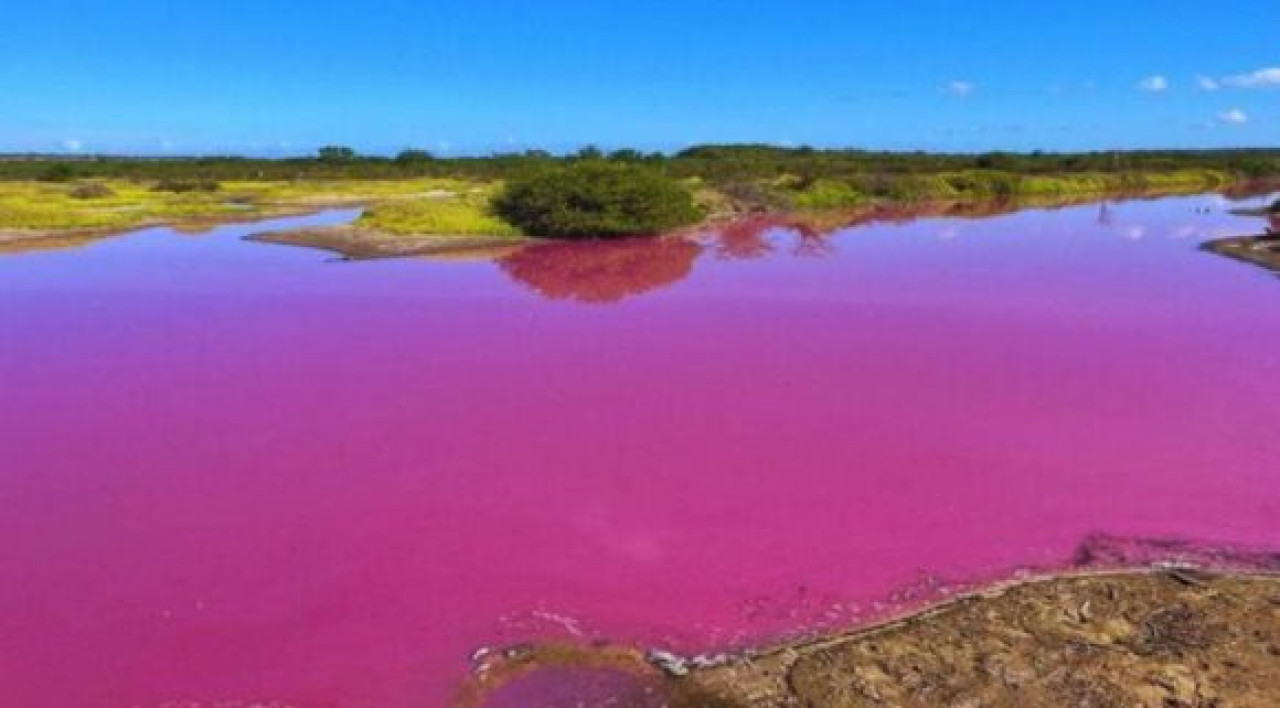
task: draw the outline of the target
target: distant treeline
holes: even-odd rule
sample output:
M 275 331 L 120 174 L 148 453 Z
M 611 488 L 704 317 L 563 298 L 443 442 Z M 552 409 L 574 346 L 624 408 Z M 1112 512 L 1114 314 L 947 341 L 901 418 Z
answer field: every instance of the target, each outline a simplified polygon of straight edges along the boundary
M 960 154 L 790 148 L 766 145 L 709 145 L 689 148 L 673 155 L 626 150 L 605 152 L 589 147 L 571 155 L 559 156 L 537 151 L 476 157 L 437 157 L 420 150 L 408 150 L 395 157 L 364 156 L 340 145 L 321 149 L 315 157 L 279 159 L 232 157 L 144 158 L 109 156 L 66 156 L 20 155 L 0 156 L 0 180 L 68 181 L 78 179 L 111 178 L 146 180 L 191 180 L 392 179 L 410 177 L 450 177 L 476 179 L 506 179 L 525 176 L 555 166 L 587 160 L 649 165 L 674 177 L 697 177 L 716 185 L 789 176 L 804 184 L 824 180 L 864 186 L 882 177 L 895 182 L 904 176 L 981 171 L 1016 175 L 1115 174 L 1206 170 L 1228 173 L 1247 179 L 1280 176 L 1280 149 L 1161 150 L 1075 153 L 1010 153 Z

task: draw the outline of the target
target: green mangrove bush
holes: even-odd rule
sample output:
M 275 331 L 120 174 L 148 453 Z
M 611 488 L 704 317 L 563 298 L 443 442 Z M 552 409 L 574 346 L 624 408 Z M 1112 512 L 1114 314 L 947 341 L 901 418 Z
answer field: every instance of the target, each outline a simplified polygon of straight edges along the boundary
M 494 212 L 529 235 L 562 238 L 602 238 L 653 234 L 697 222 L 704 216 L 686 185 L 653 169 L 639 165 L 611 163 L 597 160 L 585 160 L 569 166 L 544 171 L 528 177 L 512 180 L 494 200 Z

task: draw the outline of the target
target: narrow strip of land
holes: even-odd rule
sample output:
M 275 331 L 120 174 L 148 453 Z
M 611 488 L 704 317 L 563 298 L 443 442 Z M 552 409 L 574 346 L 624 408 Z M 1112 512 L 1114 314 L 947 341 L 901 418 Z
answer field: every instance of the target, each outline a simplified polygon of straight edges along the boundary
M 652 235 L 685 226 L 704 227 L 762 214 L 834 225 L 846 214 L 852 223 L 866 214 L 930 214 L 989 204 L 1068 204 L 1094 200 L 1217 192 L 1244 194 L 1280 183 L 1280 150 L 1239 150 L 1058 154 L 924 154 L 731 145 L 694 147 L 673 155 L 625 150 L 556 156 L 540 152 L 440 160 L 420 152 L 398 159 L 359 156 L 349 151 L 299 159 L 185 158 L 158 160 L 109 157 L 83 158 L 16 156 L 0 158 L 0 251 L 9 252 L 69 247 L 144 227 L 163 225 L 186 229 L 305 213 L 336 206 L 360 206 L 364 211 L 350 230 L 271 236 L 273 242 L 329 248 L 353 257 L 379 257 L 508 245 L 529 237 Z

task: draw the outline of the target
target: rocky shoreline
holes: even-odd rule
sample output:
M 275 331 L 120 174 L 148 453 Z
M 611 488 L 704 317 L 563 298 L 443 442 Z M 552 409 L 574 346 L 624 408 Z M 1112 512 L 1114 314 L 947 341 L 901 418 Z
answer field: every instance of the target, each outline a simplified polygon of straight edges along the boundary
M 1022 708 L 1029 706 L 1151 707 L 1270 706 L 1280 704 L 1280 575 L 1262 570 L 1234 572 L 1170 567 L 1144 570 L 1084 572 L 1024 580 L 961 596 L 907 617 L 847 633 L 740 655 L 683 659 L 670 654 L 603 647 L 527 647 L 480 658 L 480 667 L 458 703 L 463 708 L 504 708 L 520 695 L 519 684 L 555 669 L 565 695 L 547 697 L 547 706 L 570 705 L 586 686 L 611 685 L 611 694 L 626 694 L 618 705 L 632 708 L 867 708 L 888 706 L 916 708 Z
M 1231 213 L 1241 216 L 1262 217 L 1268 221 L 1265 231 L 1261 234 L 1213 240 L 1202 244 L 1201 248 L 1205 251 L 1262 267 L 1280 274 L 1280 200 L 1269 206 L 1260 208 L 1235 210 Z

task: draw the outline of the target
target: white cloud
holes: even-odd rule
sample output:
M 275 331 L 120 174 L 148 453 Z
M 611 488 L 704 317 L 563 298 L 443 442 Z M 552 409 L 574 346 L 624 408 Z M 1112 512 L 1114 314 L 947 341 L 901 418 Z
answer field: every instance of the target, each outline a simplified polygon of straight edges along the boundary
M 1217 91 L 1220 87 L 1220 83 L 1216 80 L 1214 78 L 1202 75 L 1196 78 L 1197 87 L 1202 91 Z
M 1154 93 L 1158 93 L 1166 91 L 1169 86 L 1167 78 L 1161 75 L 1155 75 L 1142 79 L 1138 84 L 1138 88 L 1143 91 Z
M 952 96 L 960 98 L 965 98 L 970 96 L 976 91 L 977 87 L 973 82 L 958 80 L 952 80 L 944 88 L 944 92 Z
M 1275 88 L 1280 87 L 1280 66 L 1260 69 L 1250 73 L 1232 76 L 1224 78 L 1222 82 L 1233 87 L 1250 89 L 1261 88 Z
M 83 141 L 76 139 L 66 139 L 62 141 L 62 148 L 67 152 L 79 152 L 84 149 L 84 145 Z
M 1234 108 L 1223 112 L 1218 115 L 1218 120 L 1223 123 L 1233 125 L 1241 125 L 1249 122 L 1249 115 L 1239 108 Z

